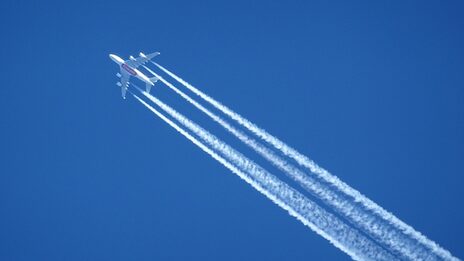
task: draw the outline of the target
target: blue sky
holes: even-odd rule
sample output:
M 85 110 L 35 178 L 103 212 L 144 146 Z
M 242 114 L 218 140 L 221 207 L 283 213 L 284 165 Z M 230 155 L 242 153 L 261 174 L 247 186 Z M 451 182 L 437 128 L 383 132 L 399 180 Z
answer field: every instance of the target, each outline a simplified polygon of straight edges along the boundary
M 132 99 L 122 100 L 116 82 L 117 66 L 107 57 L 110 52 L 125 58 L 140 52 L 161 51 L 157 61 L 294 147 L 459 257 L 464 257 L 463 241 L 464 225 L 462 159 L 464 152 L 464 70 L 463 4 L 459 2 L 395 1 L 385 3 L 333 1 L 301 1 L 273 3 L 266 1 L 235 1 L 231 3 L 216 1 L 112 1 L 111 5 L 93 1 L 6 1 L 0 3 L 2 94 L 0 98 L 1 123 L 0 206 L 0 260 L 184 260 L 188 258 L 210 260 L 350 260 L 347 256 L 298 222 L 175 132 Z M 162 85 L 153 90 L 156 95 L 241 150 L 245 148 Z

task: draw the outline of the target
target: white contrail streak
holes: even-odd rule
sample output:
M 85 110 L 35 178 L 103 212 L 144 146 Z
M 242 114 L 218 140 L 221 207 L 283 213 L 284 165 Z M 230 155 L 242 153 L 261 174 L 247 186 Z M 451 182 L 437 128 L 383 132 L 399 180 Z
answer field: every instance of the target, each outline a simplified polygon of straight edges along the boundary
M 160 69 L 173 78 L 182 84 L 191 91 L 212 105 L 260 138 L 280 151 L 286 156 L 295 160 L 300 165 L 307 168 L 318 177 L 332 186 L 356 203 L 360 205 L 366 211 L 373 214 L 377 220 L 381 220 L 389 227 L 397 231 L 395 234 L 401 233 L 407 237 L 415 241 L 417 246 L 416 250 L 419 248 L 427 249 L 427 251 L 432 253 L 440 259 L 451 260 L 459 260 L 455 257 L 453 257 L 451 253 L 441 247 L 436 243 L 426 237 L 404 222 L 369 199 L 365 196 L 319 166 L 307 157 L 257 126 L 237 113 L 233 111 L 224 105 L 202 92 L 162 66 L 156 63 L 152 62 Z M 414 249 L 402 253 L 413 259 L 421 258 L 424 253 L 414 253 Z M 387 245 L 395 245 L 394 241 Z
M 427 249 L 425 249 L 420 245 L 416 245 L 416 241 L 410 238 L 396 230 L 392 229 L 382 220 L 361 208 L 356 203 L 349 199 L 332 190 L 325 184 L 314 179 L 283 159 L 272 151 L 234 127 L 220 117 L 209 110 L 178 89 L 169 82 L 146 66 L 143 67 L 179 95 L 219 124 L 236 137 L 254 150 L 297 182 L 308 191 L 319 198 L 326 204 L 332 207 L 352 224 L 361 229 L 370 236 L 394 253 L 413 260 L 426 259 L 433 254 Z
M 218 155 L 211 149 L 201 142 L 135 95 L 134 97 L 159 117 L 203 150 L 230 170 L 255 188 L 299 220 L 318 234 L 330 241 L 334 245 L 356 260 L 397 260 L 394 256 L 354 229 L 345 224 L 333 215 L 324 210 L 301 194 L 232 148 L 173 109 L 154 97 L 146 93 L 141 90 L 144 95 L 156 104 L 167 113 L 199 137 L 216 151 L 220 152 L 222 156 Z

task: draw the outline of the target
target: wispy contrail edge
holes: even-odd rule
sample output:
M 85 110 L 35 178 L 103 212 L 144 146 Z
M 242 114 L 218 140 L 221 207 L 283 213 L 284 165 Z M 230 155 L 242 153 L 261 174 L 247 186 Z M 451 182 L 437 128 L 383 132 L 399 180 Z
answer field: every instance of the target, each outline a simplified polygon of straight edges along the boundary
M 440 246 L 435 242 L 429 239 L 424 235 L 417 231 L 411 226 L 407 224 L 371 200 L 355 189 L 345 183 L 338 178 L 319 166 L 313 161 L 296 150 L 248 120 L 213 98 L 193 86 L 181 78 L 155 62 L 153 64 L 197 95 L 234 120 L 260 138 L 280 151 L 288 157 L 293 159 L 300 165 L 307 168 L 313 173 L 323 180 L 327 182 L 348 196 L 353 197 L 355 201 L 360 203 L 362 206 L 376 214 L 380 218 L 391 224 L 396 229 L 416 240 L 421 244 L 429 249 L 439 257 L 446 260 L 459 260 L 448 251 Z

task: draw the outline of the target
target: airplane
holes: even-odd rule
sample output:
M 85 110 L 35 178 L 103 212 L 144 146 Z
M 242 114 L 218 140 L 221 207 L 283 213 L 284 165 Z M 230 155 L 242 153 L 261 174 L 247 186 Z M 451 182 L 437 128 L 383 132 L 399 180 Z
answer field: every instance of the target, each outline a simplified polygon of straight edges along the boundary
M 137 69 L 140 66 L 151 60 L 151 59 L 160 54 L 159 52 L 156 52 L 146 55 L 140 52 L 139 57 L 135 58 L 132 56 L 129 57 L 129 60 L 124 61 L 123 59 L 118 56 L 113 54 L 109 54 L 109 56 L 114 62 L 118 64 L 120 68 L 120 72 L 115 75 L 121 79 L 115 84 L 121 88 L 121 92 L 123 99 L 125 99 L 127 88 L 128 90 L 130 76 L 133 76 L 146 83 L 146 90 L 149 94 L 152 86 L 158 81 L 158 77 L 153 77 L 149 78 Z

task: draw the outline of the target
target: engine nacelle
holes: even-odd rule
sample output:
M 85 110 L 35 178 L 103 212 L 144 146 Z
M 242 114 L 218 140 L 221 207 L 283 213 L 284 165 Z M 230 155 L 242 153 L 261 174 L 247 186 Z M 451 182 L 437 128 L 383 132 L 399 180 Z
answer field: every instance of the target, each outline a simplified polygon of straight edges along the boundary
M 122 87 L 122 86 L 121 82 L 117 82 L 116 85 L 120 87 Z
M 140 51 L 139 56 L 143 58 L 147 58 L 145 54 L 141 52 Z
M 121 78 L 121 74 L 119 73 L 120 72 L 116 73 L 116 76 L 119 78 Z
M 136 59 L 132 56 L 128 57 L 131 59 L 129 60 L 135 61 Z

